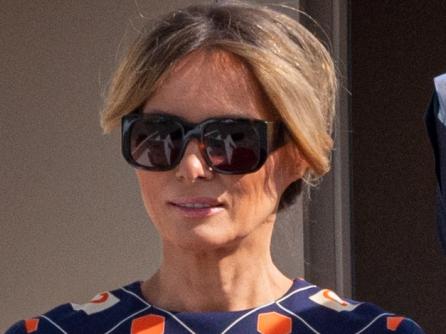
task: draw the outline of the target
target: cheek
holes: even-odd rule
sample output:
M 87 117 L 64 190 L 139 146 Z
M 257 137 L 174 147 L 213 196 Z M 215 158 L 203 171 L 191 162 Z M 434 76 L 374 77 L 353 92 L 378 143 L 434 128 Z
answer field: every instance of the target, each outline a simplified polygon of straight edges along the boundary
M 162 209 L 162 200 L 160 196 L 162 193 L 163 184 L 165 184 L 163 176 L 159 173 L 153 172 L 148 173 L 143 171 L 137 170 L 136 173 L 140 189 L 141 196 L 143 200 L 145 208 L 151 219 L 156 216 L 156 213 Z
M 270 157 L 271 158 L 267 167 L 269 175 L 271 176 L 269 180 L 269 187 L 273 187 L 277 193 L 281 195 L 286 188 L 293 182 L 296 181 L 302 177 L 307 166 L 304 160 L 300 156 L 295 145 L 294 147 L 290 142 L 273 153 Z
M 264 211 L 264 207 L 269 209 L 272 206 L 278 205 L 281 196 L 287 187 L 293 182 L 301 178 L 304 165 L 300 159 L 294 146 L 290 143 L 278 149 L 270 155 L 262 168 L 258 171 L 252 174 L 248 174 L 240 179 L 236 184 L 237 193 L 239 198 L 243 198 L 246 207 L 241 209 L 257 208 L 256 210 Z
M 248 174 L 244 176 L 237 182 L 233 184 L 231 193 L 232 195 L 233 206 L 237 208 L 236 213 L 243 216 L 247 215 L 251 216 L 256 215 L 263 215 L 271 213 L 274 209 L 278 200 L 277 191 L 277 186 L 273 178 L 267 177 L 266 169 L 262 168 L 257 172 L 252 174 Z

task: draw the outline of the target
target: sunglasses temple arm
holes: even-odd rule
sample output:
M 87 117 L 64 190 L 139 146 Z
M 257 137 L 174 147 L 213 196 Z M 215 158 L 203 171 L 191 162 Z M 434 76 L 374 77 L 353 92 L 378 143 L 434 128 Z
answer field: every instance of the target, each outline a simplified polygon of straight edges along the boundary
M 271 152 L 284 144 L 285 140 L 284 139 L 284 133 L 285 127 L 283 123 L 276 123 L 271 122 L 267 123 L 267 134 L 268 152 Z

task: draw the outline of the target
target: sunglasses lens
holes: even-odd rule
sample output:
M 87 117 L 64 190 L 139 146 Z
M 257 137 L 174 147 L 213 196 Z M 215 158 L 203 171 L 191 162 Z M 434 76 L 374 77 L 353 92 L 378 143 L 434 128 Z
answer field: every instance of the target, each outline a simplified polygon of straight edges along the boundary
M 204 140 L 206 149 L 206 153 L 214 169 L 218 171 L 240 173 L 252 171 L 258 166 L 260 154 L 260 143 L 259 136 L 255 128 L 248 122 L 233 120 L 224 120 L 226 121 L 213 122 L 207 125 L 204 131 Z
M 183 136 L 183 127 L 173 120 L 156 119 L 144 119 L 136 121 L 133 125 L 130 136 L 131 138 L 131 157 L 137 164 L 153 170 L 166 170 L 171 168 L 177 162 L 181 148 Z

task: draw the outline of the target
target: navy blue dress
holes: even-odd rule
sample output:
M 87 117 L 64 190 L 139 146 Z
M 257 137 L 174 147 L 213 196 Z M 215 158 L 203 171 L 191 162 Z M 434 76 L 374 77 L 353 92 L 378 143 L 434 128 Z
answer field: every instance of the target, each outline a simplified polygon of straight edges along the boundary
M 335 292 L 317 287 L 301 278 L 296 278 L 291 288 L 280 298 L 276 301 L 247 310 L 223 312 L 176 312 L 158 307 L 145 300 L 141 291 L 141 282 L 137 281 L 115 290 L 100 293 L 84 304 L 69 303 L 61 305 L 42 315 L 18 322 L 5 333 L 9 334 L 42 333 L 48 334 L 77 333 L 90 334 L 194 334 L 257 334 L 354 334 L 424 334 L 423 330 L 410 318 L 387 312 L 373 304 L 338 297 Z

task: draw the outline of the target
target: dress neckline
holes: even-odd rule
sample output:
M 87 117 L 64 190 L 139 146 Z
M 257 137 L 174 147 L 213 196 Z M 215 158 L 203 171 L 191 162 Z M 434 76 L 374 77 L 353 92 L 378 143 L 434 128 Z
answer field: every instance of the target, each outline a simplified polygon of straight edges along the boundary
M 292 280 L 292 284 L 288 290 L 281 296 L 275 300 L 271 302 L 267 303 L 254 307 L 246 309 L 233 311 L 206 311 L 200 312 L 196 311 L 192 312 L 186 311 L 182 311 L 168 310 L 151 303 L 150 301 L 145 298 L 142 292 L 142 287 L 143 281 L 137 281 L 130 285 L 134 285 L 134 291 L 140 298 L 153 307 L 159 310 L 170 313 L 175 314 L 190 314 L 188 315 L 198 314 L 202 315 L 204 314 L 211 315 L 228 314 L 239 315 L 244 313 L 248 313 L 255 310 L 263 308 L 276 303 L 306 283 L 306 281 L 302 278 L 296 278 Z

